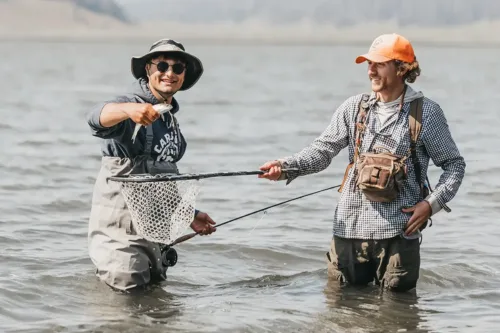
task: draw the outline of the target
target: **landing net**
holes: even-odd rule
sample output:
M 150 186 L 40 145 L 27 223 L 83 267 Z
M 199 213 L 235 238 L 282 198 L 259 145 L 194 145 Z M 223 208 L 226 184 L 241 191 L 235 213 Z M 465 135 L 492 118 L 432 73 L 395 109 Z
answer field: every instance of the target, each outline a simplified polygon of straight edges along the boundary
M 121 190 L 131 215 L 134 228 L 137 234 L 147 240 L 153 242 L 168 245 L 184 233 L 194 219 L 196 199 L 200 189 L 199 180 L 194 179 L 190 180 L 184 180 L 170 181 L 165 178 L 169 176 L 155 175 L 136 175 L 121 179 Z M 112 176 L 115 181 L 120 179 Z
M 121 190 L 131 215 L 134 228 L 138 235 L 152 242 L 170 245 L 181 235 L 192 222 L 194 218 L 196 199 L 200 189 L 200 179 L 219 177 L 253 175 L 263 174 L 264 170 L 252 171 L 223 172 L 200 174 L 160 174 L 154 175 L 146 174 L 108 177 L 108 180 L 121 182 Z M 296 171 L 296 169 L 282 169 L 282 172 Z M 229 221 L 219 225 L 231 222 Z

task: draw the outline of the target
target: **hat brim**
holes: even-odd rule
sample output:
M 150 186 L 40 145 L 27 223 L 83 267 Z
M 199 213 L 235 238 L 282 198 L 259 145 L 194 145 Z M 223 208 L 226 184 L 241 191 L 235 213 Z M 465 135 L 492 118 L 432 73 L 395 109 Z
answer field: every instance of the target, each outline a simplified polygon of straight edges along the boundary
M 361 55 L 356 58 L 355 61 L 358 64 L 362 63 L 366 61 L 370 61 L 372 62 L 379 63 L 386 62 L 392 60 L 391 58 L 379 54 L 373 53 L 366 53 L 368 54 Z
M 164 48 L 160 47 L 140 57 L 132 57 L 131 62 L 131 70 L 133 75 L 136 79 L 147 77 L 146 69 L 146 65 L 149 60 L 160 54 L 171 55 L 180 58 L 186 62 L 186 70 L 183 84 L 179 90 L 186 90 L 192 87 L 201 77 L 204 71 L 202 63 L 197 57 L 187 52 L 180 50 L 173 50 L 170 48 Z

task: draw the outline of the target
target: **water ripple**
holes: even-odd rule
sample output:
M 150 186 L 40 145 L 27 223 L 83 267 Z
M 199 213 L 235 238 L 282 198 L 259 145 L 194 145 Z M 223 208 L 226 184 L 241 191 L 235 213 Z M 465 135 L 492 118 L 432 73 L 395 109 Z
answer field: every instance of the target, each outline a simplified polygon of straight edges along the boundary
M 416 292 L 400 295 L 381 293 L 376 287 L 338 289 L 327 279 L 324 255 L 331 240 L 332 220 L 340 193 L 333 191 L 299 200 L 240 220 L 207 237 L 197 237 L 178 246 L 179 262 L 169 269 L 167 281 L 145 293 L 131 295 L 114 292 L 97 280 L 87 247 L 87 226 L 92 200 L 92 191 L 100 163 L 100 141 L 91 135 L 84 116 L 97 103 L 123 93 L 132 78 L 125 69 L 138 43 L 31 43 L 27 45 L 14 41 L 0 45 L 5 66 L 0 66 L 2 77 L 12 77 L 12 68 L 24 68 L 13 77 L 21 85 L 3 84 L 4 100 L 1 123 L 0 196 L 0 331 L 5 332 L 352 332 L 490 332 L 498 327 L 500 258 L 496 244 L 500 234 L 495 222 L 500 208 L 500 182 L 495 172 L 500 169 L 492 156 L 499 151 L 495 107 L 498 97 L 493 73 L 500 72 L 496 50 L 460 49 L 461 57 L 453 57 L 455 48 L 418 46 L 426 74 L 415 83 L 427 95 L 438 100 L 446 114 L 455 139 L 468 164 L 462 188 L 450 205 L 454 211 L 437 213 L 433 227 L 426 230 L 423 243 L 421 276 Z M 208 46 L 192 45 L 212 69 L 209 80 L 200 80 L 195 91 L 180 94 L 178 119 L 189 146 L 178 167 L 185 172 L 255 170 L 265 161 L 295 154 L 315 139 L 326 127 L 339 104 L 347 97 L 365 90 L 367 79 L 352 63 L 352 55 L 363 52 L 362 48 L 342 46 Z M 340 183 L 347 163 L 347 151 L 343 151 L 320 173 L 294 180 L 291 184 L 259 180 L 256 176 L 205 180 L 196 205 L 221 222 L 294 197 Z M 432 166 L 428 174 L 435 185 L 443 171 Z M 31 62 L 28 57 L 34 55 L 45 61 Z M 228 85 L 227 76 L 237 78 Z M 470 82 L 476 82 L 472 92 Z

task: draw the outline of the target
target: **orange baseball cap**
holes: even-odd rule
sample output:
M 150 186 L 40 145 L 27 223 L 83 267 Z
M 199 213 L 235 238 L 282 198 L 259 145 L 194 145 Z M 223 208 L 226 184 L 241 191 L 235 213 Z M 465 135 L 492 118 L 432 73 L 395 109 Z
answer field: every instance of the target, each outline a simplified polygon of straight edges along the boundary
M 415 61 L 415 56 L 413 48 L 411 44 L 407 39 L 400 35 L 394 33 L 392 34 L 385 34 L 376 38 L 371 45 L 368 53 L 358 56 L 355 61 L 358 64 L 368 60 L 374 62 L 384 62 L 392 60 L 398 60 L 409 63 Z

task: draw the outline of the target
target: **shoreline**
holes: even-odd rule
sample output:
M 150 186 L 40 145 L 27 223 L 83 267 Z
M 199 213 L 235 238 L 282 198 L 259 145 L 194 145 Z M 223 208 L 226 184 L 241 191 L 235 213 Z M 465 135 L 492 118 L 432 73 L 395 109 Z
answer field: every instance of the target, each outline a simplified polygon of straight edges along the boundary
M 252 38 L 243 39 L 239 38 L 197 37 L 174 36 L 174 38 L 186 44 L 226 46 L 286 46 L 304 46 L 317 47 L 340 46 L 368 47 L 373 39 L 359 40 L 316 40 L 318 41 L 276 39 L 272 40 L 268 39 Z M 146 35 L 132 37 L 128 36 L 115 36 L 111 35 L 101 36 L 86 36 L 40 35 L 23 35 L 13 36 L 0 33 L 0 41 L 6 43 L 17 43 L 21 42 L 40 43 L 52 43 L 65 44 L 69 43 L 88 44 L 117 44 L 132 43 L 143 44 L 144 42 L 149 43 L 163 37 Z M 488 49 L 500 47 L 500 41 L 484 42 L 473 40 L 452 41 L 430 40 L 413 40 L 412 44 L 422 47 L 463 48 L 468 49 L 475 48 Z
M 365 46 L 377 36 L 384 33 L 396 32 L 405 36 L 415 44 L 432 46 L 455 47 L 500 47 L 500 35 L 491 32 L 500 30 L 500 21 L 488 22 L 480 22 L 472 25 L 462 26 L 432 28 L 428 27 L 408 26 L 401 27 L 391 22 L 367 24 L 340 28 L 326 25 L 322 26 L 309 22 L 301 22 L 291 25 L 274 25 L 266 23 L 253 21 L 248 21 L 242 23 L 194 24 L 153 22 L 125 25 L 121 24 L 90 28 L 92 25 L 55 26 L 47 27 L 40 26 L 35 30 L 24 27 L 0 27 L 0 41 L 11 41 L 93 43 L 142 43 L 145 39 L 149 42 L 163 38 L 169 38 L 201 44 L 232 45 L 299 45 L 303 46 L 312 45 L 356 45 Z

